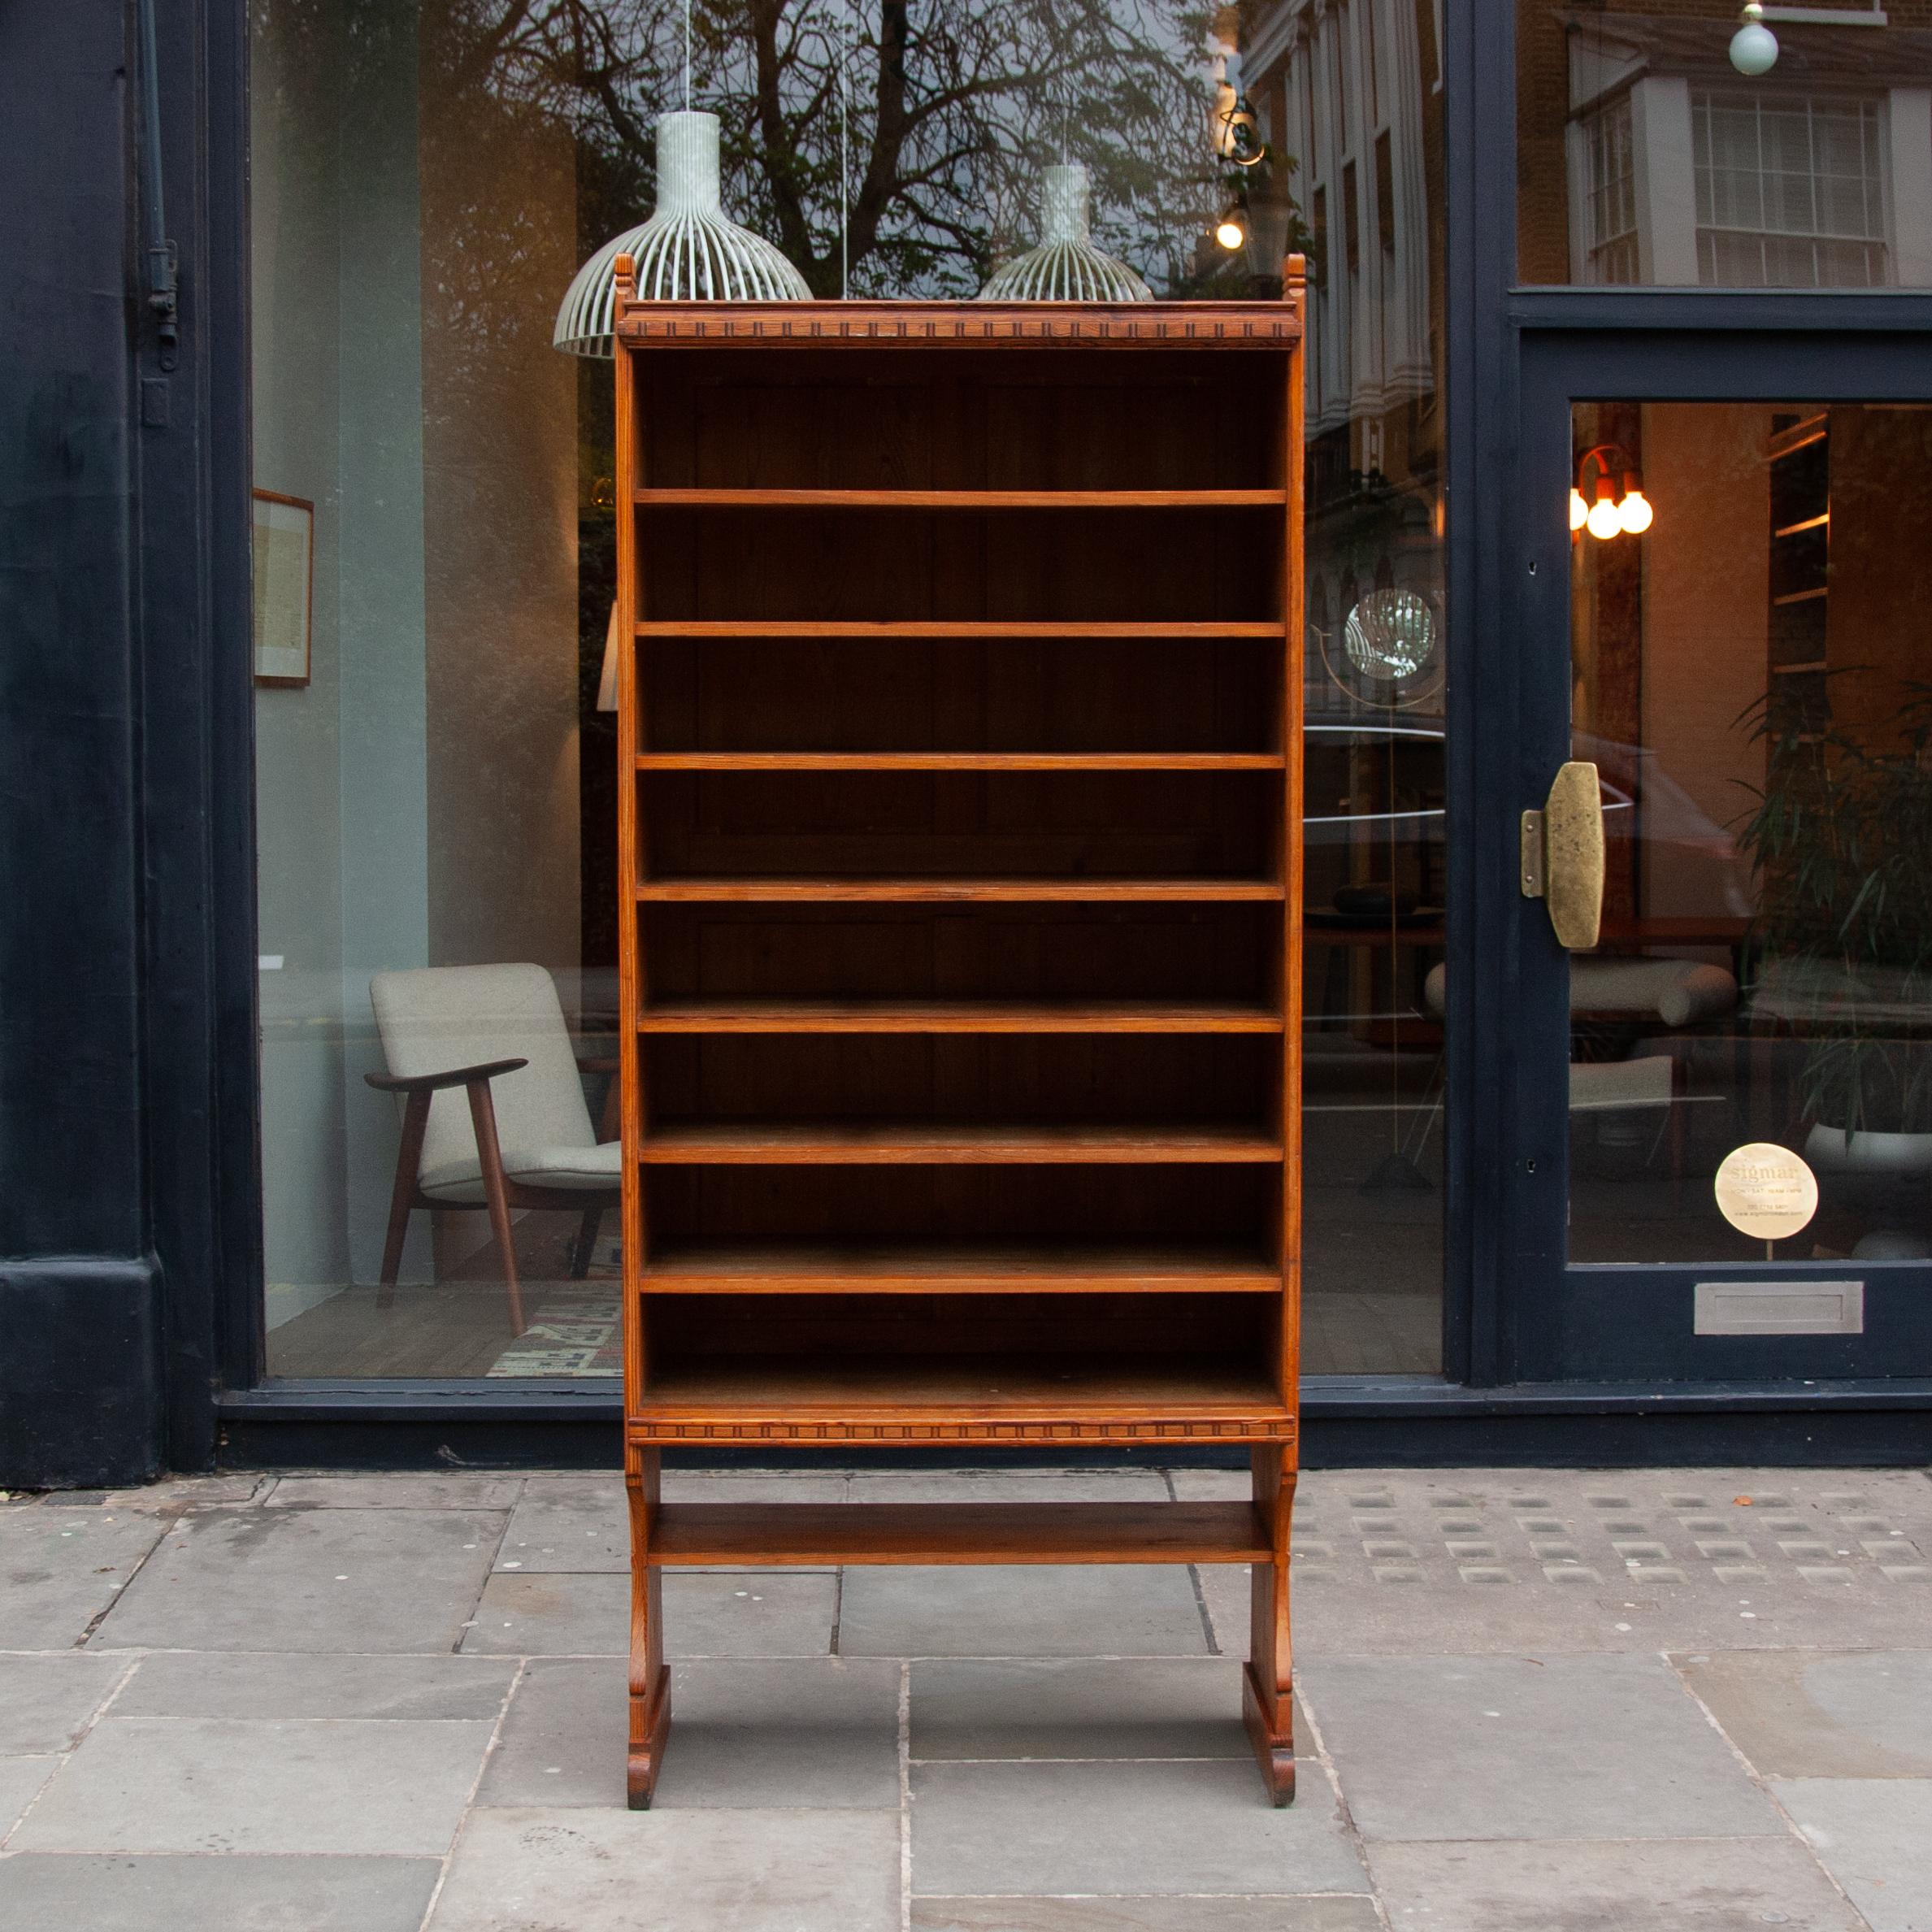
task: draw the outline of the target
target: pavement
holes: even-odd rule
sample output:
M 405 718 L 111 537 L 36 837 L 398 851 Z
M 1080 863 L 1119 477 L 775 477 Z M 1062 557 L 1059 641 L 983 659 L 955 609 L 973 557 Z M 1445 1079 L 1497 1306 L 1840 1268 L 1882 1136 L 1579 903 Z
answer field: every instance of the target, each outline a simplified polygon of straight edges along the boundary
M 115 1932 L 1144 1932 L 1932 1931 L 1932 1471 L 1716 1470 L 1349 1472 L 1305 1476 L 1297 1518 L 1298 1800 L 1283 1813 L 1266 1804 L 1238 1715 L 1246 1592 L 1236 1572 L 1183 1567 L 679 1573 L 664 1585 L 675 1719 L 655 1808 L 623 1806 L 625 1530 L 619 1479 L 577 1474 L 221 1475 L 129 1491 L 0 1500 L 0 1926 Z M 675 1474 L 672 1500 L 1187 1500 L 1239 1496 L 1243 1478 L 1205 1470 L 893 1474 Z

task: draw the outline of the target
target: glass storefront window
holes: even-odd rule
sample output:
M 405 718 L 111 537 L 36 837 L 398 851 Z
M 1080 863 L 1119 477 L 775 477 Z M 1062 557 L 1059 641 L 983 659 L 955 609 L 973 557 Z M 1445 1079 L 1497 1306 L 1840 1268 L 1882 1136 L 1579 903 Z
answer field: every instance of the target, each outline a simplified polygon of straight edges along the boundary
M 615 747 L 608 642 L 616 532 L 610 362 L 553 347 L 559 306 L 580 264 L 653 209 L 658 116 L 688 108 L 717 117 L 722 213 L 774 246 L 815 297 L 971 298 L 1077 206 L 1047 171 L 1083 170 L 1089 241 L 1159 300 L 1276 297 L 1286 251 L 1310 254 L 1309 1368 L 1432 1370 L 1439 1362 L 1442 1028 L 1425 990 L 1442 945 L 1444 678 L 1441 497 L 1442 124 L 1435 15 L 1390 0 L 1200 8 L 1177 0 L 962 0 L 957 5 L 614 0 L 535 10 L 506 0 L 250 0 L 254 478 L 306 527 L 311 580 L 302 676 L 261 677 L 255 692 L 268 1367 L 287 1376 L 604 1375 L 617 1371 L 617 1226 L 608 1112 L 616 953 Z M 468 1088 L 436 1088 L 416 1145 L 407 1083 L 513 1057 L 529 1063 L 491 1081 L 498 1131 L 528 1189 L 513 1207 L 516 1297 L 488 1213 Z
M 1932 406 L 1796 403 L 1595 403 L 1574 411 L 1575 455 L 1591 478 L 1607 463 L 1619 505 L 1634 478 L 1648 506 L 1604 538 L 1578 528 L 1572 545 L 1573 755 L 1600 766 L 1609 849 L 1603 945 L 1571 961 L 1571 1259 L 1583 1262 L 1749 1260 L 1759 1250 L 1720 1217 L 1710 1179 L 1726 1153 L 1746 1142 L 1771 1142 L 1803 1153 L 1821 1180 L 1817 1218 L 1778 1253 L 1791 1260 L 1932 1257 L 1932 658 L 1923 616 L 1932 581 L 1920 538 L 1932 501 Z
M 1517 279 L 1523 283 L 1818 289 L 1932 286 L 1932 35 L 1923 9 L 1843 5 L 1787 20 L 1767 10 L 1779 51 L 1768 72 L 1745 74 L 1730 58 L 1738 15 L 1702 0 L 1612 12 L 1536 0 L 1517 11 Z

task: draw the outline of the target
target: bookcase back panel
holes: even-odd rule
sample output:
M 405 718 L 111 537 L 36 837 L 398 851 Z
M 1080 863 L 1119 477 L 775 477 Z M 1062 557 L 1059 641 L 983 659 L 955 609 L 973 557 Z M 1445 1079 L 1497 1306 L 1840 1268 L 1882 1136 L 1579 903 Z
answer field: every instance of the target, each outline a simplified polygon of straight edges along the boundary
M 640 778 L 645 875 L 650 878 L 768 876 L 1120 878 L 1183 876 L 1258 879 L 1268 874 L 1274 856 L 1269 801 L 1280 792 L 1280 778 L 1270 773 L 1192 771 L 934 773 L 750 771 L 722 773 L 653 773 Z
M 907 619 L 1266 623 L 1278 616 L 1279 507 L 1234 511 L 1195 510 L 942 510 L 661 509 L 640 519 L 643 619 L 880 621 Z
M 989 488 L 1179 489 L 1279 487 L 1282 368 L 1271 356 L 1204 358 L 1193 352 L 1137 351 L 1130 357 L 1019 349 L 866 354 L 790 349 L 776 356 L 656 349 L 640 358 L 640 481 L 645 488 Z
M 1205 1243 L 1264 1253 L 1274 1238 L 1280 1183 L 1279 1166 L 1132 1165 L 929 1166 L 907 1163 L 888 1166 L 645 1167 L 644 1176 L 646 1227 L 652 1252 L 692 1243 L 805 1243 L 857 1247 L 881 1243 Z
M 887 1121 L 978 1123 L 1215 1124 L 1259 1134 L 1269 1131 L 1280 1060 L 1279 1038 L 1265 1035 L 1037 1035 L 894 1034 L 868 1036 L 755 1035 L 670 1037 L 654 1045 L 647 1129 L 710 1122 Z
M 651 674 L 644 749 L 651 752 L 979 751 L 1267 753 L 1280 750 L 1274 732 L 1282 654 L 1279 640 L 1131 638 L 1025 640 L 848 639 L 653 639 L 646 647 Z
M 645 909 L 642 927 L 651 1001 L 802 1000 L 1218 1002 L 1274 1008 L 1278 999 L 1281 910 L 1277 905 L 1194 905 L 727 906 L 661 905 Z
M 705 1357 L 784 1358 L 801 1364 L 925 1355 L 1073 1361 L 1099 1357 L 1215 1357 L 1256 1362 L 1266 1346 L 1271 1312 L 1266 1296 L 1236 1294 L 1039 1294 L 999 1295 L 666 1296 L 653 1302 L 649 1343 L 654 1370 L 669 1372 Z

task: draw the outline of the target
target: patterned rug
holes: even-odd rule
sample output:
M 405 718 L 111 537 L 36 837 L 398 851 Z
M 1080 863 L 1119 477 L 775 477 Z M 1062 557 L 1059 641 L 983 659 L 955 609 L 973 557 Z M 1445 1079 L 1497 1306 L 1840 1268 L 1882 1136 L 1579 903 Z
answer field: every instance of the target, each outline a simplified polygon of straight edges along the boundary
M 620 1282 L 594 1279 L 560 1284 L 543 1300 L 527 1331 L 506 1346 L 487 1374 L 497 1378 L 617 1376 L 622 1374 Z

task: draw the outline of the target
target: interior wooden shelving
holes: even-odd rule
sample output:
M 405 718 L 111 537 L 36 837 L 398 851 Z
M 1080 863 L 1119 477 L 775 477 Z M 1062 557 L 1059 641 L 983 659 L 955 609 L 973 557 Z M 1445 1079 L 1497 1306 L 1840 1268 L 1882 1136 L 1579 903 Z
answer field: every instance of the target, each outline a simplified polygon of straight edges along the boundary
M 1297 1423 L 1300 1240 L 1302 287 L 1293 261 L 1283 302 L 1171 306 L 640 304 L 622 258 L 617 269 L 619 719 L 625 1462 L 633 1538 L 629 1796 L 648 1804 L 668 1736 L 661 1576 L 666 1566 L 1218 1561 L 1253 1565 L 1254 1614 L 1244 1710 L 1270 1795 L 1293 1793 L 1287 1567 Z M 1209 1504 L 701 1505 L 662 1500 L 663 1451 L 1202 1446 L 1241 1448 L 1253 1467 L 1249 1500 Z

